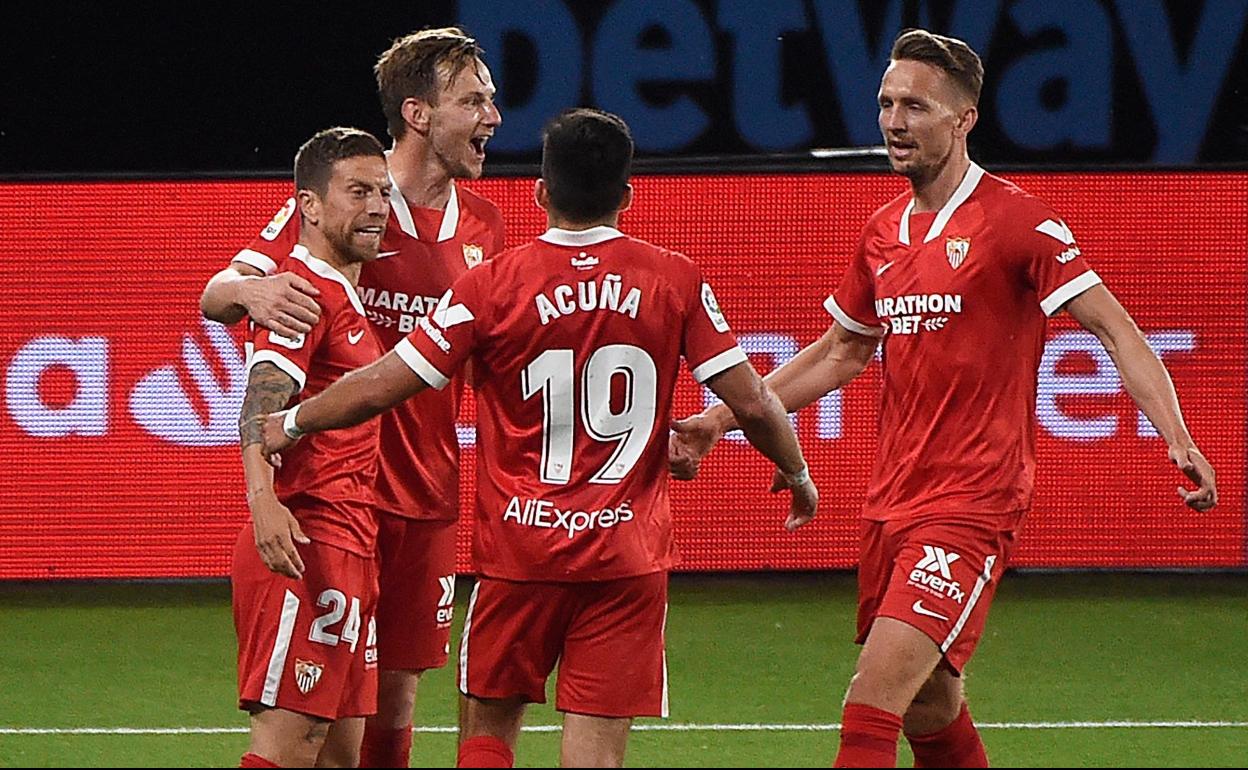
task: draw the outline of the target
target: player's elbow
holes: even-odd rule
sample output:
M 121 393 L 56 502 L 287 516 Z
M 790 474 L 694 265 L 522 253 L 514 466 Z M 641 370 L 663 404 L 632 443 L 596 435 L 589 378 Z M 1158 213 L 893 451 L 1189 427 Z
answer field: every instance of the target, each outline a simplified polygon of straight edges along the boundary
M 741 397 L 728 404 L 738 424 L 745 429 L 766 424 L 770 414 L 774 409 L 774 396 L 764 382 L 760 378 L 757 382 L 756 387 L 752 388 Z

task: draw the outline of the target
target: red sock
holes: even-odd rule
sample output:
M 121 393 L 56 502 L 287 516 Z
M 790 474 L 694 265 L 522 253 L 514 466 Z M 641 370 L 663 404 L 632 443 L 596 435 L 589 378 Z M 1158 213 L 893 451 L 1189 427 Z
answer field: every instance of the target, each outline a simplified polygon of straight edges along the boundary
M 241 768 L 278 768 L 280 765 L 251 752 L 243 754 L 239 766 Z
M 462 742 L 458 751 L 457 768 L 509 768 L 514 766 L 514 754 L 505 742 L 493 736 L 483 735 L 470 738 Z
M 988 768 L 989 764 L 985 749 L 969 712 L 967 705 L 964 701 L 959 715 L 951 724 L 934 733 L 916 736 L 906 735 L 913 751 L 916 768 Z
M 891 768 L 896 766 L 897 741 L 902 727 L 902 717 L 874 707 L 858 703 L 847 703 L 844 707 L 839 751 L 833 767 L 854 767 Z
M 372 720 L 367 720 L 363 737 L 360 756 L 360 767 L 383 768 L 410 768 L 410 754 L 412 738 L 412 725 L 396 729 L 386 729 L 374 726 Z

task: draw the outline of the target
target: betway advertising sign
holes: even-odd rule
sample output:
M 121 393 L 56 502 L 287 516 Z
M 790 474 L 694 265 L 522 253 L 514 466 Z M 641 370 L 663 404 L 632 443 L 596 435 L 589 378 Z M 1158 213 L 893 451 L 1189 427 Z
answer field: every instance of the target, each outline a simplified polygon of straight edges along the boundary
M 1248 0 L 1175 3 L 1162 0 L 881 0 L 776 0 L 764 4 L 745 0 L 618 0 L 607 2 L 459 0 L 457 18 L 479 39 L 492 66 L 505 121 L 489 147 L 498 154 L 530 155 L 540 149 L 540 127 L 554 112 L 583 103 L 618 113 L 630 123 L 641 151 L 648 153 L 725 153 L 801 151 L 814 147 L 879 145 L 875 96 L 897 31 L 917 25 L 966 40 L 981 55 L 987 70 L 979 123 L 970 140 L 987 160 L 1093 162 L 1112 160 L 1177 164 L 1248 159 L 1248 109 L 1241 88 L 1248 76 L 1244 42 Z

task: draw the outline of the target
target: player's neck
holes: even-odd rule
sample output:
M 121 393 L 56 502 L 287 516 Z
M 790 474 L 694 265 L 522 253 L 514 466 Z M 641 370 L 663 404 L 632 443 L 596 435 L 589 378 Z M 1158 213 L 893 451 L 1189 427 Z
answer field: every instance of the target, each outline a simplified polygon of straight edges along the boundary
M 602 226 L 618 229 L 619 212 L 615 212 L 610 216 L 589 222 L 575 222 L 553 211 L 547 211 L 547 229 L 558 229 L 570 231 L 583 231 Z
M 342 257 L 329 241 L 321 235 L 313 228 L 304 228 L 301 233 L 300 244 L 306 248 L 311 256 L 331 266 L 344 276 L 353 287 L 357 286 L 361 270 L 362 263 L 357 261 L 351 261 Z
M 410 206 L 444 210 L 450 198 L 453 181 L 452 177 L 433 152 L 428 143 L 413 135 L 409 135 L 398 141 L 387 155 L 389 170 L 398 190 Z
M 965 152 L 955 152 L 941 169 L 930 179 L 919 180 L 911 179 L 911 183 L 915 204 L 913 211 L 917 213 L 934 212 L 941 210 L 960 185 L 969 169 L 971 161 Z

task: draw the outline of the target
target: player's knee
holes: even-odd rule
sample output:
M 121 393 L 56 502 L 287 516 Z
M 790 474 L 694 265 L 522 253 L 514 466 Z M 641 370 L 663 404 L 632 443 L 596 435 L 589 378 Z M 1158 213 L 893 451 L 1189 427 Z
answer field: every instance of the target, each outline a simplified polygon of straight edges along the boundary
M 380 671 L 378 686 L 378 709 L 376 718 L 387 725 L 391 730 L 406 726 L 411 720 L 417 698 L 420 676 L 422 672 L 413 670 Z
M 963 697 L 960 679 L 945 671 L 938 669 L 920 689 L 903 716 L 903 729 L 907 735 L 923 735 L 937 732 L 952 723 L 957 717 L 961 708 Z

